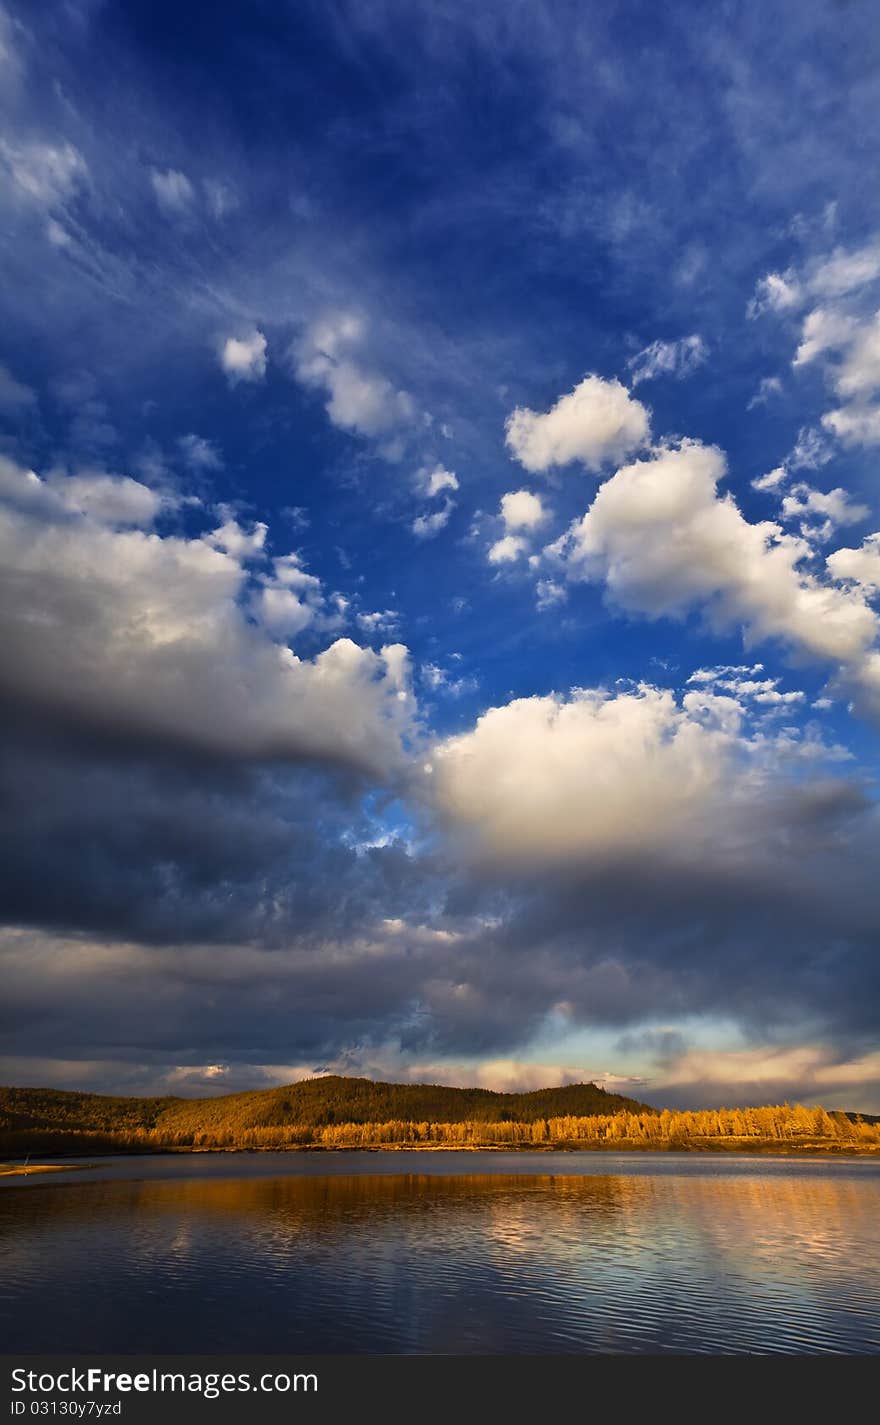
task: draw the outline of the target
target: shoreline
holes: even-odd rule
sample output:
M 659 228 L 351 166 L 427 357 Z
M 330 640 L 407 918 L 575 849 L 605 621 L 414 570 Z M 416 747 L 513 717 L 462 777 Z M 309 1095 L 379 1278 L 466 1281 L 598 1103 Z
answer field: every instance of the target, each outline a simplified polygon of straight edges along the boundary
M 839 1143 L 815 1140 L 798 1143 L 765 1140 L 743 1140 L 649 1143 L 623 1139 L 606 1143 L 548 1143 L 531 1145 L 485 1144 L 454 1145 L 431 1143 L 324 1145 L 292 1145 L 284 1147 L 244 1147 L 228 1146 L 206 1147 L 158 1147 L 146 1149 L 92 1150 L 89 1155 L 91 1162 L 18 1163 L 12 1162 L 0 1163 L 0 1178 L 74 1171 L 97 1166 L 105 1159 L 157 1156 L 205 1155 L 326 1154 L 335 1155 L 353 1153 L 391 1154 L 406 1153 L 578 1154 L 582 1153 L 685 1154 L 689 1156 L 765 1156 L 840 1158 L 880 1158 L 880 1145 Z M 57 1159 L 80 1157 L 75 1153 L 59 1153 L 49 1154 Z
M 0 1163 L 0 1177 L 22 1176 L 27 1177 L 35 1174 L 39 1175 L 80 1170 L 97 1165 L 76 1163 L 66 1164 L 12 1164 Z M 103 1156 L 121 1156 L 108 1154 Z

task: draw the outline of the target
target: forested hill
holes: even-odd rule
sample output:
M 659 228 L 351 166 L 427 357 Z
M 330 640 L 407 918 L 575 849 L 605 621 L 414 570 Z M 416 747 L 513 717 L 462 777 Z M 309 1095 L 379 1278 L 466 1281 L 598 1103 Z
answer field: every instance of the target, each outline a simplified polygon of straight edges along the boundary
M 788 1104 L 753 1108 L 663 1112 L 585 1083 L 515 1095 L 431 1085 L 403 1085 L 332 1076 L 313 1079 L 285 1087 L 205 1099 L 112 1097 L 44 1089 L 0 1088 L 0 1158 L 186 1150 L 308 1150 L 421 1148 L 520 1149 L 648 1149 L 686 1151 L 804 1151 L 880 1153 L 880 1126 L 853 1114 Z
M 0 1136 L 23 1132 L 110 1134 L 137 1134 L 157 1130 L 172 1137 L 194 1133 L 235 1136 L 248 1129 L 300 1125 L 306 1127 L 398 1121 L 447 1123 L 472 1122 L 533 1122 L 540 1118 L 613 1114 L 621 1110 L 654 1112 L 637 1101 L 607 1092 L 588 1082 L 518 1094 L 420 1084 L 410 1085 L 376 1082 L 361 1078 L 325 1076 L 282 1087 L 203 1099 L 114 1097 L 49 1089 L 0 1087 Z

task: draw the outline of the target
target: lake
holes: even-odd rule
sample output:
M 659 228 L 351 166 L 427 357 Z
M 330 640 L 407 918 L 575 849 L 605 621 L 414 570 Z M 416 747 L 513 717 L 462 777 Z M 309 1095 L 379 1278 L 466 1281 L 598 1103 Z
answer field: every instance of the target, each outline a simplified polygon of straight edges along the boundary
M 185 1155 L 106 1159 L 86 1171 L 0 1181 L 0 1335 L 6 1352 L 502 1354 L 663 1353 L 880 1354 L 880 1164 L 875 1161 L 645 1154 L 445 1153 Z

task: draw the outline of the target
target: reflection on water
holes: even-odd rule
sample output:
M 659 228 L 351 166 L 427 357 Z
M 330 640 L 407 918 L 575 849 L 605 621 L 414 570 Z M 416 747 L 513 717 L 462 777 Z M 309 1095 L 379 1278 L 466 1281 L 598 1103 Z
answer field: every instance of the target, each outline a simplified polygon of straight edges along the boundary
M 767 1172 L 755 1164 L 734 1172 L 563 1175 L 482 1173 L 446 1177 L 423 1173 L 315 1176 L 313 1171 L 270 1177 L 84 1181 L 0 1191 L 0 1335 L 7 1351 L 510 1353 L 627 1352 L 880 1353 L 879 1250 L 880 1173 Z

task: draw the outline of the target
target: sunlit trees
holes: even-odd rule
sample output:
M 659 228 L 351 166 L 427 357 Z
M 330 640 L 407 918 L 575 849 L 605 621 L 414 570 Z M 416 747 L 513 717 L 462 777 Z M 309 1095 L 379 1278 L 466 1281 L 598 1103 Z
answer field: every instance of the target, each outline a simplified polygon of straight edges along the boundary
M 0 1090 L 0 1153 L 15 1155 L 57 1152 L 76 1154 L 170 1150 L 252 1150 L 395 1148 L 676 1148 L 724 1147 L 741 1150 L 768 1145 L 847 1149 L 880 1147 L 880 1125 L 835 1111 L 789 1104 L 742 1108 L 659 1112 L 607 1095 L 609 1113 L 525 1113 L 529 1105 L 569 1101 L 564 1090 L 546 1090 L 537 1095 L 490 1095 L 487 1102 L 506 1105 L 497 1119 L 464 1112 L 456 1118 L 450 1105 L 483 1106 L 485 1100 L 442 1098 L 457 1091 L 428 1087 L 424 1096 L 392 1098 L 402 1111 L 372 1118 L 346 1112 L 342 1084 L 356 1085 L 348 1109 L 386 1103 L 387 1097 L 369 1091 L 402 1087 L 339 1079 L 329 1089 L 297 1099 L 297 1085 L 282 1091 L 263 1091 L 205 1100 L 124 1100 L 43 1090 Z M 441 1115 L 406 1113 L 407 1102 L 445 1107 Z M 302 1120 L 290 1117 L 305 1102 L 311 1114 Z M 593 1101 L 578 1092 L 573 1102 Z

